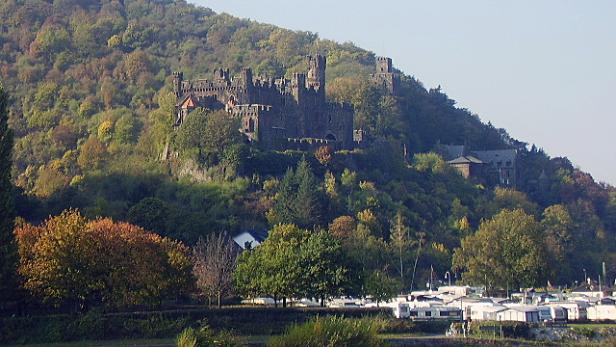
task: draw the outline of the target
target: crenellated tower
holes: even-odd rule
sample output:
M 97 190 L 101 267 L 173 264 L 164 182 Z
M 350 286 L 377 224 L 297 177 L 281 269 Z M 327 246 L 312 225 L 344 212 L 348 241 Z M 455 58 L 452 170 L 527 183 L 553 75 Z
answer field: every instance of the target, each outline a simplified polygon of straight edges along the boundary
M 182 93 L 181 89 L 182 89 L 183 76 L 183 72 L 173 72 L 173 90 L 176 97 L 176 99 L 180 97 Z
M 398 90 L 399 80 L 398 74 L 393 71 L 392 59 L 387 57 L 377 57 L 375 64 L 375 72 L 372 76 L 374 82 L 378 85 L 382 86 L 386 91 L 392 95 L 396 95 Z
M 310 55 L 306 57 L 308 66 L 308 70 L 306 87 L 309 89 L 311 88 L 315 90 L 324 103 L 325 100 L 325 81 L 326 59 L 324 56 L 320 55 L 312 56 Z

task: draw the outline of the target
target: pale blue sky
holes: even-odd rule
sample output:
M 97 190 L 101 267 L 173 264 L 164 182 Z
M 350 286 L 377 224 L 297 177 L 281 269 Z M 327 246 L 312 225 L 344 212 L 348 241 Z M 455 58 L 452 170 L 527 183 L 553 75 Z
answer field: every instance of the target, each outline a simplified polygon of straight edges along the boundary
M 614 104 L 616 100 L 616 0 L 528 0 L 506 1 L 472 0 L 388 0 L 372 1 L 322 0 L 187 0 L 219 11 L 291 29 L 316 32 L 321 37 L 343 42 L 350 41 L 377 54 L 393 57 L 395 66 L 407 74 L 416 76 L 428 88 L 440 85 L 450 97 L 496 126 L 506 128 L 513 137 L 543 147 L 550 156 L 566 156 L 597 179 L 616 185 L 616 113 Z

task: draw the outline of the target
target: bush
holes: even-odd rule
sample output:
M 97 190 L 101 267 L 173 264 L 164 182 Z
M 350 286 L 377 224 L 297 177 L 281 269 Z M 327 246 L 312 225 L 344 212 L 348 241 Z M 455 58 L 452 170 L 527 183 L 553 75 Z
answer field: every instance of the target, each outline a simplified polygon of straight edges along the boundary
M 349 319 L 336 316 L 322 318 L 318 317 L 310 322 L 292 327 L 289 331 L 282 336 L 273 338 L 268 342 L 268 346 L 273 347 L 331 347 L 346 346 L 369 347 L 376 347 L 385 346 L 384 342 L 378 337 L 378 326 L 374 320 L 362 319 Z
M 194 329 L 192 328 L 187 328 L 180 333 L 180 335 L 178 335 L 176 343 L 176 347 L 198 347 L 197 335 Z
M 380 315 L 373 318 L 363 318 L 366 319 L 371 319 L 373 323 L 377 326 L 379 333 L 390 334 L 398 334 L 403 333 L 407 334 L 411 333 L 416 334 L 442 334 L 449 328 L 451 321 L 434 320 L 422 321 L 416 321 L 409 319 L 398 319 L 383 315 Z
M 177 336 L 176 347 L 241 347 L 246 345 L 241 343 L 234 335 L 228 332 L 223 332 L 216 334 L 214 334 L 207 324 L 203 323 L 198 329 L 189 328 L 185 329 Z
M 477 336 L 483 336 L 487 337 L 500 336 L 508 338 L 530 338 L 530 331 L 531 325 L 523 322 L 507 321 L 473 321 L 470 326 L 470 334 Z

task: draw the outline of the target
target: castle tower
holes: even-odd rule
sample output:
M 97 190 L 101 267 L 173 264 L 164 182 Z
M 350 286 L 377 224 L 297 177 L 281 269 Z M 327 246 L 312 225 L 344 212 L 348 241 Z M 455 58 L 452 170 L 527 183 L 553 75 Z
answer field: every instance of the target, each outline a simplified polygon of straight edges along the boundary
M 313 88 L 317 91 L 319 95 L 322 95 L 324 102 L 325 90 L 325 81 L 326 59 L 323 55 L 318 55 L 314 56 L 307 56 L 308 70 L 307 81 L 306 88 Z
M 230 73 L 229 69 L 224 70 L 221 68 L 215 70 L 215 80 L 221 82 L 229 82 L 230 80 Z
M 245 68 L 241 70 L 240 78 L 241 80 L 241 87 L 244 91 L 245 95 L 242 96 L 238 95 L 240 98 L 242 103 L 250 103 L 255 102 L 254 98 L 254 94 L 253 92 L 255 88 L 254 83 L 252 71 L 250 68 Z
M 372 76 L 374 83 L 378 85 L 383 87 L 388 93 L 392 95 L 396 95 L 397 93 L 399 82 L 399 76 L 393 70 L 392 59 L 387 57 L 377 57 L 375 64 L 375 72 Z
M 181 97 L 182 91 L 181 92 L 182 87 L 183 77 L 183 73 L 181 72 L 173 72 L 173 86 L 174 94 L 175 94 L 177 98 Z
M 291 93 L 293 97 L 298 104 L 300 104 L 302 99 L 303 99 L 303 91 L 305 90 L 306 86 L 306 75 L 302 73 L 294 73 L 291 80 Z
M 392 60 L 391 58 L 385 57 L 377 57 L 376 62 L 376 73 L 393 73 Z

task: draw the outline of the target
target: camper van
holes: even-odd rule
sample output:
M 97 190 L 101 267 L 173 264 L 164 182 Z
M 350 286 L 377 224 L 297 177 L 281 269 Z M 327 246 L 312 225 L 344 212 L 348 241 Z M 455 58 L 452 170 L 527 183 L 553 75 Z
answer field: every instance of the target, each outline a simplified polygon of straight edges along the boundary
M 429 307 L 415 307 L 411 309 L 409 315 L 411 319 L 416 320 L 462 320 L 462 311 L 458 308 L 451 307 L 447 306 L 431 306 Z
M 549 306 L 538 306 L 539 314 L 539 320 L 542 322 L 567 322 L 567 310 L 562 307 L 558 306 L 551 305 Z
M 397 318 L 409 318 L 410 314 L 410 309 L 409 304 L 405 302 L 396 301 L 388 303 L 382 304 L 381 303 L 381 307 L 388 307 L 392 309 L 393 315 Z

